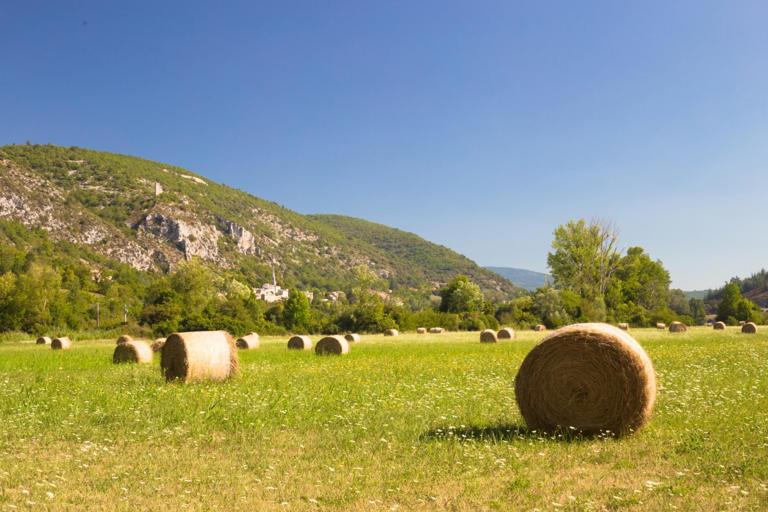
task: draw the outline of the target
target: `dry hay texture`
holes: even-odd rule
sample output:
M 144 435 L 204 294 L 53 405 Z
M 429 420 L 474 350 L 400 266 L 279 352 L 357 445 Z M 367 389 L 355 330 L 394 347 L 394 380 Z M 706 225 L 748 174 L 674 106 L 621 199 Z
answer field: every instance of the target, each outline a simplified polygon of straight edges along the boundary
M 511 328 L 506 327 L 499 330 L 497 335 L 498 339 L 515 339 L 516 335 L 515 331 Z
M 441 334 L 445 332 L 445 329 L 441 327 L 434 327 L 429 329 L 429 333 L 436 334 Z
M 168 382 L 177 379 L 187 382 L 210 380 L 221 381 L 237 375 L 239 370 L 239 362 L 237 350 L 233 338 L 227 333 L 223 331 L 196 331 L 171 334 L 167 339 L 161 351 L 161 370 Z
M 37 344 L 43 344 L 50 345 L 52 341 L 50 337 L 43 337 L 45 336 L 37 338 L 36 343 Z
M 684 323 L 676 321 L 673 321 L 669 326 L 669 331 L 672 333 L 682 333 L 687 331 L 687 327 Z
M 619 328 L 626 331 L 629 330 L 629 324 L 627 323 L 619 323 L 618 325 L 618 329 Z
M 318 341 L 315 347 L 315 353 L 318 355 L 323 355 L 328 354 L 337 355 L 348 354 L 350 350 L 349 344 L 343 336 L 337 335 L 327 336 Z
M 287 347 L 288 349 L 309 350 L 312 348 L 312 343 L 309 337 L 304 335 L 296 335 L 289 339 Z
M 495 343 L 498 341 L 497 336 L 495 331 L 491 329 L 484 329 L 480 334 L 480 341 L 483 343 Z
M 713 324 L 713 329 L 716 330 L 724 330 L 726 329 L 726 325 L 724 322 L 720 321 L 717 322 Z
M 426 328 L 422 327 L 418 327 L 420 328 L 417 328 L 417 333 L 420 334 L 425 334 L 427 332 Z
M 359 342 L 361 337 L 357 334 L 353 333 L 349 333 L 344 336 L 345 340 L 349 342 Z
M 51 348 L 55 350 L 67 350 L 72 348 L 72 344 L 71 340 L 67 337 L 57 337 L 52 340 L 51 344 Z
M 579 433 L 589 436 L 608 432 L 617 436 L 630 434 L 641 428 L 649 420 L 656 397 L 656 379 L 653 366 L 647 354 L 629 333 L 607 324 L 587 323 L 568 326 L 553 332 L 537 344 L 525 358 L 515 380 L 515 394 L 521 413 L 530 429 L 550 433 L 561 431 Z
M 757 325 L 753 322 L 746 322 L 742 327 L 741 333 L 752 334 L 756 334 L 757 332 Z
M 534 331 L 537 331 L 542 332 L 547 330 L 547 328 L 546 326 L 542 324 L 539 324 L 534 327 Z
M 160 352 L 166 341 L 166 338 L 158 338 L 152 343 L 151 347 L 153 352 L 156 353 Z
M 148 343 L 140 340 L 136 340 L 118 344 L 115 349 L 113 355 L 113 363 L 151 363 L 153 360 L 154 352 Z
M 666 329 L 666 324 L 664 323 L 657 323 L 656 326 L 657 329 Z
M 258 349 L 260 345 L 259 334 L 252 332 L 244 336 L 237 339 L 236 344 L 237 348 L 242 349 L 250 350 L 251 349 Z
M 388 329 L 384 331 L 384 336 L 398 336 L 399 334 L 398 330 L 396 329 Z
M 116 344 L 120 344 L 129 342 L 133 341 L 133 338 L 129 335 L 124 335 L 126 334 L 119 336 L 117 339 Z

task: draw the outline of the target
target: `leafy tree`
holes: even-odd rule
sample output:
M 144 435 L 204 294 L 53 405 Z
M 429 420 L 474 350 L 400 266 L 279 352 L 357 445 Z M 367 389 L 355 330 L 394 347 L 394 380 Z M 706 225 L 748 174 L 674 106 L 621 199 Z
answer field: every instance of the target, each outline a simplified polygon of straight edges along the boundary
M 481 291 L 478 285 L 470 282 L 466 276 L 462 275 L 457 275 L 446 287 L 440 290 L 441 300 L 439 310 L 443 312 L 457 313 L 481 311 L 484 306 L 484 299 Z
M 294 332 L 308 332 L 310 321 L 310 304 L 306 295 L 302 292 L 295 289 L 291 289 L 283 311 L 283 320 L 285 327 Z
M 693 325 L 705 325 L 706 321 L 706 311 L 704 302 L 702 299 L 694 298 L 690 298 L 689 304 L 690 314 L 693 320 Z
M 689 316 L 691 315 L 690 305 L 683 291 L 679 289 L 674 289 L 669 291 L 668 300 L 669 308 L 678 315 Z
M 558 292 L 554 288 L 549 287 L 538 289 L 533 297 L 532 310 L 549 329 L 557 328 L 569 323 L 570 319 L 562 304 Z
M 737 310 L 739 305 L 743 298 L 739 286 L 735 283 L 731 282 L 726 285 L 723 292 L 722 298 L 718 307 L 716 320 L 724 322 L 733 325 L 737 322 L 738 312 Z

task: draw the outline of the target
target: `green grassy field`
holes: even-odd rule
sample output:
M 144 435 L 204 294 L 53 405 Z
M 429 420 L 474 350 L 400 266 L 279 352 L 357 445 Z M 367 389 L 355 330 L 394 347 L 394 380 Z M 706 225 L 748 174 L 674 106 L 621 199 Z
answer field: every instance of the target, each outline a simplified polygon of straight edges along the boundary
M 284 338 L 263 338 L 260 350 L 240 352 L 242 376 L 226 383 L 166 384 L 161 376 L 158 357 L 152 365 L 112 365 L 113 342 L 77 342 L 72 350 L 63 352 L 28 343 L 0 342 L 0 510 L 305 510 L 328 509 L 363 510 L 684 510 L 767 509 L 768 501 L 768 331 L 743 336 L 733 327 L 723 333 L 697 327 L 682 335 L 653 330 L 632 331 L 654 362 L 660 386 L 652 423 L 634 437 L 623 439 L 566 440 L 542 437 L 527 431 L 515 404 L 513 378 L 523 358 L 543 333 L 521 332 L 517 340 L 480 345 L 478 332 L 439 335 L 364 336 L 344 358 L 286 351 Z

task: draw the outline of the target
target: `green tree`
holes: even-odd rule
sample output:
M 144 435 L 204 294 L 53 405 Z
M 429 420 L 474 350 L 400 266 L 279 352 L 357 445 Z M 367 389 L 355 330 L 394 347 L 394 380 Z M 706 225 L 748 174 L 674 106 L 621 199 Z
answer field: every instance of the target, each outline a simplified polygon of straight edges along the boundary
M 283 311 L 283 321 L 286 328 L 293 332 L 308 332 L 311 317 L 310 310 L 310 304 L 306 295 L 302 292 L 295 289 L 291 289 Z
M 704 325 L 706 322 L 706 312 L 705 305 L 702 299 L 695 298 L 691 298 L 689 302 L 690 315 L 693 319 L 695 325 Z
M 726 285 L 724 289 L 722 298 L 718 306 L 716 321 L 722 321 L 730 325 L 734 325 L 737 321 L 738 313 L 738 307 L 743 298 L 739 286 L 735 283 L 731 282 Z
M 546 326 L 551 329 L 560 327 L 570 322 L 570 318 L 564 308 L 557 290 L 550 287 L 539 288 L 534 295 L 532 306 L 532 312 L 537 315 Z
M 678 315 L 691 316 L 690 305 L 683 291 L 679 289 L 674 289 L 669 291 L 668 300 L 669 308 Z
M 482 311 L 484 306 L 484 299 L 481 291 L 478 285 L 470 282 L 466 276 L 462 275 L 457 275 L 446 287 L 440 290 L 441 300 L 439 308 L 440 312 L 458 313 Z

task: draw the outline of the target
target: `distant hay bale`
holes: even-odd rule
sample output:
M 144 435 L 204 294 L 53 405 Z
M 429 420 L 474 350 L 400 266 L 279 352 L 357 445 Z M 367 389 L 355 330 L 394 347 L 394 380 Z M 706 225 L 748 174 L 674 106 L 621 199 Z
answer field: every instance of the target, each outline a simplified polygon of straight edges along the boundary
M 429 333 L 436 334 L 441 334 L 445 332 L 445 329 L 441 327 L 434 327 L 429 329 Z
M 259 334 L 252 332 L 242 337 L 237 339 L 236 343 L 237 349 L 244 349 L 248 350 L 253 349 L 258 349 L 260 345 Z
M 571 431 L 589 435 L 608 432 L 617 436 L 629 434 L 641 428 L 649 420 L 656 397 L 656 379 L 653 366 L 647 354 L 629 333 L 607 324 L 588 323 L 571 325 L 553 332 L 537 344 L 525 358 L 515 379 L 515 394 L 522 415 L 530 429 L 544 432 Z
M 497 334 L 497 338 L 500 339 L 515 339 L 516 335 L 514 329 L 507 327 L 500 329 Z
M 742 321 L 738 321 L 738 325 L 741 326 L 745 325 L 746 323 L 746 321 L 740 320 Z
M 726 329 L 726 325 L 724 322 L 720 321 L 717 322 L 713 324 L 713 329 L 716 330 L 724 330 Z
M 52 340 L 51 344 L 51 348 L 55 350 L 67 350 L 72 348 L 72 344 L 71 340 L 67 337 L 57 337 Z
M 50 345 L 52 341 L 50 337 L 43 337 L 45 336 L 37 338 L 36 343 L 37 344 L 43 344 Z
M 741 333 L 751 334 L 756 334 L 757 332 L 757 325 L 753 322 L 746 322 L 742 327 Z
M 166 341 L 166 338 L 157 338 L 153 343 L 151 346 L 153 352 L 156 353 L 160 352 Z
M 388 329 L 384 331 L 384 336 L 398 336 L 399 334 L 398 330 L 396 329 Z
M 179 379 L 185 382 L 208 380 L 214 380 L 221 381 L 237 375 L 239 368 L 239 362 L 237 350 L 233 339 L 229 334 L 223 331 L 199 331 L 195 332 L 172 333 L 167 339 L 161 351 L 161 370 L 167 381 Z
M 327 336 L 318 341 L 315 347 L 315 353 L 318 355 L 323 355 L 328 354 L 337 355 L 348 354 L 350 350 L 349 344 L 343 336 L 337 335 Z
M 629 324 L 627 323 L 619 323 L 617 327 L 623 330 L 628 331 L 629 329 Z
M 151 363 L 153 360 L 154 352 L 148 343 L 140 340 L 136 340 L 118 344 L 115 349 L 113 355 L 113 363 Z
M 290 338 L 288 342 L 287 349 L 305 350 L 310 350 L 312 347 L 312 343 L 309 337 L 304 335 L 297 335 Z
M 670 324 L 669 329 L 670 333 L 682 333 L 687 331 L 687 327 L 684 323 L 677 321 L 675 321 Z
M 666 324 L 664 323 L 657 323 L 656 326 L 657 329 L 666 329 Z
M 480 334 L 480 341 L 483 343 L 495 343 L 498 341 L 497 336 L 495 331 L 491 329 L 484 329 Z
M 129 335 L 125 334 L 120 336 L 117 339 L 116 344 L 120 344 L 129 342 L 133 341 L 133 338 Z
M 347 341 L 348 342 L 359 342 L 361 337 L 357 334 L 353 333 L 349 333 L 344 336 L 344 337 Z
M 417 333 L 420 334 L 425 334 L 427 331 L 427 329 L 423 327 L 419 327 L 418 329 L 417 327 Z
M 537 331 L 542 332 L 547 330 L 547 328 L 546 326 L 542 324 L 537 324 L 539 325 L 534 326 L 534 331 Z

